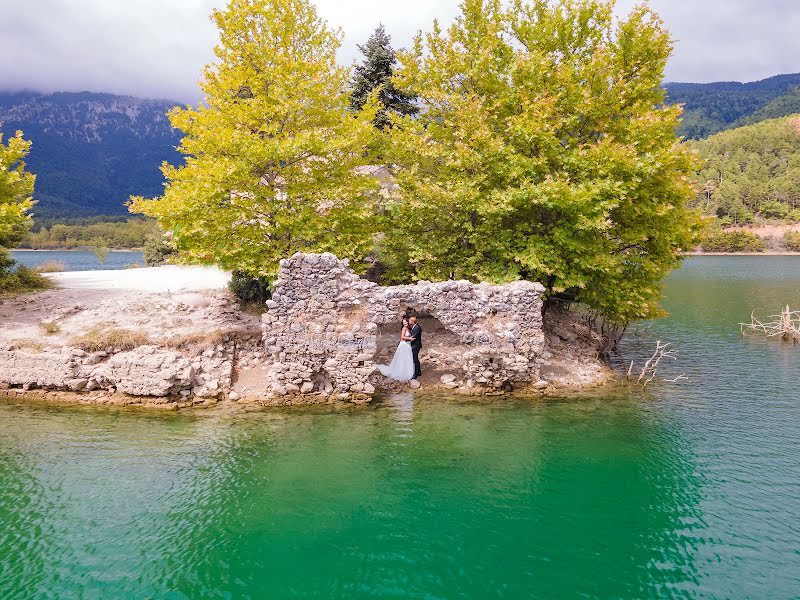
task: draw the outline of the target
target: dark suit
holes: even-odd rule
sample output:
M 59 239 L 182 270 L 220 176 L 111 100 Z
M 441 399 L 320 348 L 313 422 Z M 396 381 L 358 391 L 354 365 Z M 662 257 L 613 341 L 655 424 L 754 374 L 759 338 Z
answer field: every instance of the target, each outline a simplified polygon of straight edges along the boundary
M 419 324 L 415 324 L 410 331 L 410 337 L 414 338 L 411 342 L 412 353 L 415 371 L 414 378 L 419 378 L 421 375 L 421 368 L 419 358 L 419 353 L 422 347 L 422 330 Z

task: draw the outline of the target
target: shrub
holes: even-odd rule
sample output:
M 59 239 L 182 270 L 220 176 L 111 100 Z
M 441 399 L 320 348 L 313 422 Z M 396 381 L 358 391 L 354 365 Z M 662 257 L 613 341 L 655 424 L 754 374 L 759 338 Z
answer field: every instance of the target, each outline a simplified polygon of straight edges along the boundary
M 49 321 L 42 321 L 38 324 L 40 328 L 44 334 L 49 336 L 58 334 L 61 330 L 60 326 L 53 320 Z
M 707 252 L 763 252 L 765 249 L 765 243 L 760 237 L 750 232 L 739 230 L 737 231 L 717 231 L 707 234 L 702 241 L 703 250 Z
M 229 286 L 230 289 L 240 302 L 247 303 L 258 303 L 262 304 L 271 298 L 271 285 L 266 276 L 255 277 L 241 271 L 233 271 Z
M 47 261 L 36 266 L 34 269 L 37 273 L 48 273 L 61 272 L 65 271 L 65 265 L 62 261 L 50 260 L 52 261 Z
M 759 210 L 760 215 L 767 219 L 776 219 L 781 220 L 785 219 L 789 216 L 790 210 L 787 205 L 777 201 L 772 200 L 764 203 Z
M 100 264 L 104 264 L 105 263 L 110 252 L 109 248 L 104 246 L 95 246 L 90 248 L 90 249 L 97 259 Z
M 158 266 L 170 263 L 177 253 L 174 243 L 166 234 L 155 234 L 146 236 L 143 247 L 143 253 L 144 261 L 146 266 Z
M 27 267 L 23 266 L 19 266 L 14 274 L 21 289 L 26 290 L 32 290 L 47 289 L 53 286 L 52 282 L 47 278 Z
M 787 251 L 800 252 L 800 232 L 796 231 L 785 231 L 783 238 L 783 243 Z
M 10 258 L 6 252 L 0 249 L 0 297 L 16 295 L 17 294 L 46 289 L 53 287 L 52 282 L 47 278 L 29 268 L 21 265 L 14 270 L 10 270 L 16 263 Z

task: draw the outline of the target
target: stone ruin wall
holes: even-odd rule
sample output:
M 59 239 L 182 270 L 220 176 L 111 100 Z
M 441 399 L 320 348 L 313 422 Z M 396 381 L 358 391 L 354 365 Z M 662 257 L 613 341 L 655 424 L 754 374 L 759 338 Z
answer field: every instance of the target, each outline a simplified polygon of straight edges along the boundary
M 539 284 L 521 281 L 503 285 L 473 284 L 466 281 L 420 282 L 414 285 L 383 287 L 358 277 L 345 262 L 330 254 L 297 254 L 281 262 L 273 296 L 262 319 L 264 348 L 274 361 L 270 373 L 273 393 L 279 396 L 299 394 L 340 395 L 371 395 L 376 387 L 388 382 L 374 367 L 379 360 L 377 342 L 380 330 L 393 327 L 395 344 L 399 334 L 401 316 L 409 310 L 437 320 L 455 343 L 448 351 L 461 359 L 457 368 L 427 354 L 436 341 L 434 332 L 424 331 L 421 357 L 424 375 L 432 370 L 450 387 L 503 389 L 537 381 L 545 345 L 541 316 L 543 287 Z

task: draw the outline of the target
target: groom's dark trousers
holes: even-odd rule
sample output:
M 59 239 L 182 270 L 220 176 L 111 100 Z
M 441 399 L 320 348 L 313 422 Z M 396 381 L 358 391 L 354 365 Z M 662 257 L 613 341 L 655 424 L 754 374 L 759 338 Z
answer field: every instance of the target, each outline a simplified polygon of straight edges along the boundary
M 415 371 L 414 377 L 415 379 L 421 377 L 421 368 L 419 358 L 419 353 L 422 347 L 422 330 L 419 324 L 415 324 L 409 334 L 415 339 L 411 341 L 412 352 Z

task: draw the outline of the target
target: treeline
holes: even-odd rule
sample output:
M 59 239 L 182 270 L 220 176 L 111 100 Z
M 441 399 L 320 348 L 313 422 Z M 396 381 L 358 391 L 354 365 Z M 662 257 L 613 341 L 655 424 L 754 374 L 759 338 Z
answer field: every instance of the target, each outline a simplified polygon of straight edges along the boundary
M 705 140 L 691 143 L 704 162 L 698 174 L 698 194 L 694 202 L 704 214 L 718 216 L 722 225 L 749 224 L 758 219 L 800 222 L 800 114 L 789 117 L 770 120 L 717 134 Z
M 352 70 L 336 63 L 342 33 L 329 27 L 308 0 L 231 0 L 225 9 L 213 11 L 220 38 L 200 85 L 205 99 L 201 108 L 178 108 L 168 114 L 173 126 L 185 134 L 180 149 L 187 159 L 162 168 L 168 184 L 159 198 L 132 197 L 131 211 L 157 218 L 184 259 L 211 262 L 254 278 L 275 279 L 281 259 L 298 252 L 330 252 L 350 261 L 351 268 L 384 284 L 450 280 L 502 283 L 520 279 L 542 282 L 545 298 L 582 303 L 617 324 L 658 315 L 663 277 L 680 262 L 680 251 L 694 247 L 700 222 L 685 204 L 695 195 L 691 183 L 694 162 L 688 148 L 675 143 L 680 110 L 666 104 L 660 86 L 672 45 L 659 17 L 643 4 L 618 19 L 611 3 L 586 0 L 488 2 L 467 0 L 450 26 L 418 34 L 408 50 L 395 52 L 381 28 L 361 48 L 365 59 Z
M 737 122 L 737 126 L 751 125 L 757 123 L 770 119 L 775 119 L 800 113 L 800 88 L 795 88 L 788 93 L 771 101 L 761 109 L 741 119 Z
M 711 227 L 703 234 L 701 247 L 703 252 L 720 253 L 760 253 L 764 252 L 781 253 L 800 253 L 800 232 L 789 230 L 783 232 L 777 231 L 775 235 L 758 235 L 751 231 L 736 228 L 727 230 L 717 227 Z
M 664 86 L 667 92 L 667 103 L 684 105 L 684 115 L 678 130 L 678 134 L 688 139 L 701 139 L 722 131 L 757 122 L 765 119 L 786 116 L 800 111 L 798 106 L 800 82 L 800 74 L 784 74 L 749 83 L 721 82 L 700 84 L 696 83 L 669 83 Z
M 82 217 L 56 218 L 42 217 L 38 210 L 39 206 L 37 199 L 37 209 L 34 221 L 31 227 L 31 231 L 36 232 L 43 228 L 49 228 L 56 224 L 62 224 L 74 226 L 83 226 L 101 223 L 124 223 L 132 219 L 130 214 L 118 215 L 101 215 Z M 141 221 L 142 217 L 132 217 Z
M 40 225 L 20 242 L 18 247 L 33 249 L 64 249 L 82 247 L 123 248 L 140 248 L 144 246 L 147 239 L 158 235 L 159 231 L 157 223 L 153 220 L 129 218 L 123 221 L 112 222 L 87 220 L 86 224 L 79 222 L 57 223 L 53 224 L 48 227 Z

